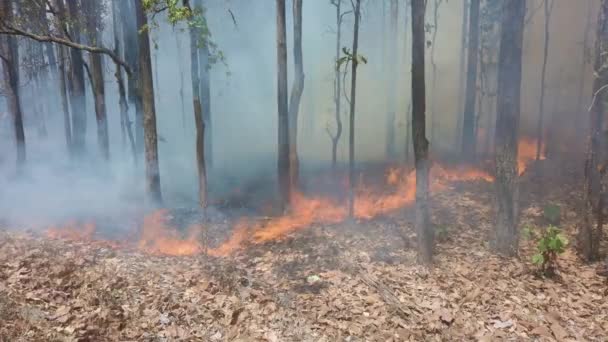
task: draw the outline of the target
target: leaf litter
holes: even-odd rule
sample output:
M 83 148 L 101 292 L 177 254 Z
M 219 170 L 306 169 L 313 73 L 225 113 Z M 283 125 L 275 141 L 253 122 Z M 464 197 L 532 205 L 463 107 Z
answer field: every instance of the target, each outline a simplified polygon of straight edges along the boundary
M 608 330 L 608 305 L 605 280 L 594 271 L 594 266 L 582 264 L 571 249 L 561 258 L 559 279 L 539 279 L 529 261 L 534 243 L 523 241 L 519 259 L 503 259 L 490 253 L 487 243 L 492 214 L 490 185 L 468 184 L 457 191 L 447 191 L 434 196 L 433 222 L 447 226 L 449 238 L 438 244 L 436 261 L 432 270 L 415 265 L 415 241 L 411 209 L 405 209 L 385 219 L 324 226 L 316 225 L 281 240 L 253 246 L 226 258 L 199 257 L 165 257 L 145 255 L 125 250 L 115 250 L 95 244 L 46 239 L 39 236 L 11 231 L 0 231 L 0 341 L 384 341 L 503 340 L 604 341 Z M 539 210 L 523 210 L 522 225 L 538 220 Z M 564 226 L 574 226 L 574 215 L 567 215 Z

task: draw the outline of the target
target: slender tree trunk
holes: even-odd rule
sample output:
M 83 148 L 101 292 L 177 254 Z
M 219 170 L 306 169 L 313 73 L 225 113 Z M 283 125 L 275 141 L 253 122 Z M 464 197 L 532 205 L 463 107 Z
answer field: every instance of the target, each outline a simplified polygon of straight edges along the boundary
M 496 176 L 495 180 L 497 209 L 495 231 L 492 247 L 497 253 L 508 256 L 516 256 L 518 248 L 518 195 L 519 191 L 517 158 L 518 154 L 518 141 L 520 110 L 520 96 L 522 72 L 522 47 L 524 23 L 526 8 L 525 2 L 518 0 L 504 0 L 502 14 L 502 27 L 500 45 L 497 102 L 497 116 L 495 140 L 495 154 Z
M 19 76 L 19 70 L 18 66 L 19 56 L 18 46 L 15 37 L 6 35 L 1 38 L 2 47 L 1 52 L 3 64 L 2 70 L 4 74 L 5 85 L 7 96 L 8 108 L 12 116 L 13 120 L 14 133 L 16 146 L 16 162 L 17 172 L 21 173 L 25 165 L 26 157 L 25 137 L 23 123 L 23 117 L 20 97 Z M 13 14 L 13 6 L 12 1 L 5 0 L 1 3 L 2 7 L 0 7 L 7 21 L 11 21 Z
M 388 38 L 388 59 L 387 57 L 388 66 L 393 69 L 388 75 L 387 104 L 388 113 L 386 126 L 386 155 L 388 160 L 392 161 L 396 161 L 395 130 L 397 93 L 397 75 L 398 73 L 396 69 L 397 65 L 398 51 L 396 42 L 398 21 L 398 4 L 397 0 L 390 0 L 390 16 L 388 37 L 383 37 L 384 41 Z
M 405 153 L 404 158 L 406 164 L 409 163 L 410 155 L 410 140 L 411 118 L 411 97 L 407 109 L 405 113 L 405 127 L 406 131 L 405 144 Z M 408 4 L 412 0 L 406 0 L 404 8 L 404 24 L 405 28 L 404 41 L 404 56 L 407 56 L 408 51 L 409 47 L 408 40 L 408 32 L 411 27 L 408 23 L 408 16 L 412 13 L 408 13 Z
M 475 103 L 477 92 L 477 69 L 479 49 L 479 16 L 480 0 L 471 0 L 469 30 L 467 68 L 465 103 L 463 119 L 462 146 L 462 153 L 465 158 L 470 161 L 474 159 L 475 153 L 475 144 L 476 140 L 475 131 Z
M 121 67 L 117 63 L 115 74 L 119 95 L 119 102 L 122 138 L 123 146 L 126 145 L 126 137 L 128 139 L 132 154 L 134 163 L 137 164 L 137 154 L 134 136 L 133 135 L 131 123 L 129 116 L 128 103 L 126 95 L 126 90 Z M 117 3 L 122 0 L 113 0 L 112 4 L 113 6 L 113 16 L 114 38 L 114 53 L 119 56 L 123 53 L 120 48 L 120 30 L 121 26 Z
M 84 156 L 86 149 L 86 139 L 87 123 L 85 90 L 84 71 L 84 62 L 81 50 L 70 48 L 71 60 L 71 90 L 70 99 L 72 111 L 72 133 L 73 151 L 76 157 L 80 159 Z M 76 1 L 67 1 L 69 16 L 73 21 L 80 16 Z M 80 42 L 79 28 L 71 27 L 70 31 L 73 41 Z
M 432 70 L 432 74 L 431 89 L 432 87 L 430 118 L 431 125 L 429 134 L 430 138 L 431 144 L 437 144 L 436 137 L 437 120 L 436 105 L 438 96 L 437 91 L 436 85 L 437 75 L 437 65 L 435 60 L 436 44 L 436 40 L 438 29 L 438 14 L 439 6 L 442 0 L 435 0 L 433 8 L 433 32 L 431 40 L 431 48 L 430 59 Z
M 591 30 L 591 26 L 593 10 L 593 2 L 587 2 L 587 14 L 583 45 L 581 50 L 582 54 L 579 76 L 578 94 L 577 98 L 576 111 L 577 114 L 586 109 L 583 109 L 583 95 L 585 87 L 586 77 L 586 72 L 587 65 L 589 61 L 589 55 L 587 50 L 589 43 L 589 38 Z M 585 130 L 582 129 L 584 120 L 577 120 L 577 132 L 582 132 Z
M 154 91 L 150 50 L 149 34 L 145 29 L 140 32 L 138 38 L 139 72 L 143 111 L 143 120 L 145 147 L 146 185 L 146 191 L 148 198 L 154 205 L 158 205 L 162 204 L 157 139 L 156 114 L 154 98 Z M 142 0 L 134 0 L 135 2 L 137 28 L 147 28 L 147 18 L 142 5 Z
M 101 156 L 106 162 L 110 160 L 109 143 L 109 138 L 105 96 L 105 86 L 102 67 L 102 55 L 90 52 L 89 59 L 91 74 L 91 86 L 94 98 L 94 103 L 97 126 L 97 138 Z M 89 40 L 93 45 L 99 45 L 98 43 L 101 39 L 101 32 L 98 31 L 101 24 L 96 16 L 98 3 L 91 1 L 82 3 L 89 16 L 87 23 Z
M 288 102 L 287 93 L 287 60 L 286 39 L 285 0 L 276 0 L 277 40 L 277 63 L 278 73 L 277 77 L 278 125 L 278 181 L 281 205 L 281 209 L 284 210 L 289 206 L 291 195 L 290 190 L 290 182 L 289 141 L 289 133 Z
M 68 154 L 71 155 L 72 153 L 72 137 L 70 117 L 68 102 L 65 65 L 67 57 L 66 48 L 62 46 L 57 46 L 57 49 L 59 57 L 59 69 L 58 73 L 59 85 L 59 90 L 61 98 L 61 108 L 63 113 L 64 125 L 64 132 Z
M 184 69 L 182 59 L 179 57 L 177 62 L 179 67 L 180 79 L 180 85 L 179 92 L 181 108 L 182 125 L 184 136 L 186 133 L 186 121 L 185 110 L 184 87 Z M 176 43 L 177 51 L 181 51 L 182 47 L 181 42 L 180 35 L 178 32 L 176 35 Z
M 298 188 L 299 180 L 299 163 L 297 147 L 298 121 L 301 98 L 304 88 L 304 81 L 305 77 L 303 71 L 302 40 L 302 4 L 303 0 L 293 0 L 294 47 L 293 45 L 294 58 L 294 64 L 295 76 L 291 91 L 289 103 L 289 157 L 290 185 L 292 192 Z
M 430 162 L 428 157 L 429 143 L 426 137 L 426 117 L 425 112 L 426 108 L 425 81 L 425 0 L 412 0 L 412 105 L 413 109 L 412 130 L 416 171 L 416 228 L 418 240 L 418 261 L 423 264 L 428 264 L 432 262 L 434 243 L 434 231 L 430 223 L 428 203 L 429 199 L 429 176 Z
M 341 82 L 340 67 L 338 63 L 341 57 L 341 28 L 343 16 L 341 9 L 342 0 L 338 0 L 333 3 L 336 7 L 336 26 L 337 31 L 336 40 L 336 55 L 334 69 L 335 77 L 334 81 L 335 85 L 334 90 L 335 114 L 334 114 L 336 122 L 336 131 L 335 135 L 330 135 L 332 142 L 332 169 L 336 170 L 338 144 L 343 130 L 343 125 L 341 117 L 341 97 L 342 87 Z
M 354 14 L 355 18 L 354 25 L 354 33 L 352 49 L 352 54 L 353 58 L 351 62 L 351 88 L 350 105 L 349 128 L 349 215 L 352 219 L 354 216 L 355 186 L 354 184 L 355 170 L 355 115 L 356 93 L 357 68 L 358 66 L 358 40 L 359 32 L 360 10 L 360 6 L 361 0 L 356 0 Z
M 203 118 L 205 126 L 205 139 L 204 143 L 205 151 L 206 167 L 213 167 L 213 159 L 212 118 L 211 107 L 210 84 L 210 77 L 209 46 L 207 41 L 203 41 L 199 46 L 198 57 L 200 76 L 200 95 Z M 202 0 L 195 0 L 194 2 L 204 17 L 206 14 L 206 8 L 205 8 Z
M 541 150 L 543 145 L 544 127 L 544 102 L 546 86 L 546 72 L 548 53 L 550 34 L 549 27 L 552 8 L 554 4 L 552 0 L 544 0 L 544 38 L 543 61 L 541 75 L 541 90 L 539 108 L 539 117 L 537 125 L 537 136 L 536 157 L 536 161 L 540 160 Z
M 120 6 L 119 11 L 123 28 L 124 58 L 133 71 L 128 78 L 128 100 L 135 112 L 135 137 L 137 152 L 140 156 L 144 151 L 144 138 L 142 93 L 139 73 L 139 69 L 137 62 L 139 58 L 138 53 L 138 26 L 134 22 L 133 18 L 136 14 L 133 1 L 126 0 L 119 1 Z
M 597 74 L 593 82 L 593 101 L 589 111 L 590 117 L 590 132 L 587 156 L 585 164 L 584 205 L 585 210 L 584 219 L 578 233 L 579 247 L 583 257 L 588 261 L 598 260 L 600 253 L 600 245 L 603 239 L 603 227 L 605 223 L 605 199 L 608 192 L 608 147 L 605 111 L 606 92 L 605 88 L 608 84 L 608 70 L 606 66 L 608 62 L 607 50 L 608 52 L 608 0 L 602 0 L 597 25 L 597 34 L 595 46 L 595 64 L 594 69 Z
M 464 101 L 466 84 L 465 84 L 467 56 L 466 57 L 468 37 L 467 37 L 469 18 L 469 8 L 470 10 L 469 0 L 462 0 L 463 8 L 463 19 L 461 27 L 461 39 L 460 54 L 459 67 L 458 96 L 457 119 L 456 146 L 462 146 L 462 141 L 463 137 L 462 134 L 464 118 L 460 115 L 461 111 L 464 111 Z
M 205 124 L 203 117 L 200 95 L 201 93 L 200 89 L 199 50 L 199 44 L 202 37 L 200 30 L 195 25 L 190 28 L 190 49 L 192 92 L 193 97 L 194 119 L 196 127 L 196 154 L 198 178 L 198 187 L 199 205 L 203 208 L 207 208 L 207 183 L 206 176 L 205 153 L 205 141 L 204 137 L 205 131 Z

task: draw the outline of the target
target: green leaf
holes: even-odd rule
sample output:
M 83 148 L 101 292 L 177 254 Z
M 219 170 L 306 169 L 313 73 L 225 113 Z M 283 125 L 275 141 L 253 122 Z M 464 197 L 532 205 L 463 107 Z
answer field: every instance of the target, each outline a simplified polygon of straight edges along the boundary
M 542 265 L 544 262 L 545 261 L 543 255 L 539 253 L 532 255 L 532 262 L 537 265 Z

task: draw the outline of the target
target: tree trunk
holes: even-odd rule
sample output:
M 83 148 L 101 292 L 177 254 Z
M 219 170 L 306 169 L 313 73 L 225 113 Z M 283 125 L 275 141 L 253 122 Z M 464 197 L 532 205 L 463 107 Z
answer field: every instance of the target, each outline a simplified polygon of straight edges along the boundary
M 128 78 L 128 98 L 132 108 L 135 110 L 135 137 L 137 152 L 139 156 L 144 150 L 144 143 L 143 110 L 142 97 L 139 73 L 137 62 L 139 58 L 138 53 L 138 27 L 132 19 L 136 14 L 133 1 L 126 0 L 119 1 L 120 6 L 119 11 L 123 28 L 124 57 L 128 65 L 131 67 L 132 71 Z
M 19 76 L 19 67 L 18 69 L 19 53 L 16 37 L 6 35 L 2 37 L 2 54 L 3 68 L 8 108 L 12 116 L 13 120 L 14 133 L 16 146 L 16 162 L 17 172 L 21 173 L 25 165 L 26 157 L 25 137 L 23 123 L 23 117 L 20 97 Z M 1 9 L 7 21 L 11 21 L 13 14 L 13 6 L 12 1 L 4 0 Z
M 429 143 L 425 133 L 426 126 L 425 64 L 425 0 L 412 0 L 412 105 L 413 109 L 412 128 L 416 173 L 416 227 L 418 242 L 418 261 L 423 264 L 428 264 L 432 262 L 434 243 L 434 231 L 430 223 L 428 203 L 429 199 L 429 176 L 430 162 L 428 156 Z
M 522 72 L 522 47 L 524 23 L 526 8 L 525 2 L 518 0 L 505 0 L 503 4 L 502 25 L 500 43 L 497 101 L 497 115 L 495 139 L 495 155 L 496 175 L 495 180 L 497 208 L 495 230 L 492 246 L 495 252 L 508 256 L 516 256 L 518 247 L 518 195 L 519 191 L 517 158 L 518 154 L 518 138 L 520 111 L 520 96 Z
M 290 169 L 289 154 L 290 150 L 289 145 L 290 140 L 289 135 L 288 102 L 287 93 L 287 62 L 286 39 L 285 6 L 285 0 L 276 0 L 277 40 L 277 62 L 278 74 L 277 78 L 278 124 L 278 178 L 281 210 L 285 210 L 289 206 L 291 195 L 290 190 Z
M 304 81 L 305 77 L 303 71 L 302 40 L 302 4 L 303 0 L 293 0 L 293 9 L 294 41 L 293 51 L 294 53 L 294 67 L 295 73 L 289 103 L 289 156 L 290 186 L 292 192 L 298 188 L 299 180 L 299 162 L 297 148 L 298 117 L 301 98 L 304 88 Z
M 71 87 L 70 100 L 72 111 L 72 132 L 73 152 L 77 158 L 83 158 L 86 150 L 86 137 L 87 123 L 85 90 L 84 71 L 84 62 L 81 50 L 70 48 L 71 60 Z M 77 1 L 67 1 L 69 16 L 73 21 L 81 15 L 78 11 Z M 80 29 L 75 27 L 71 27 L 70 32 L 72 39 L 77 42 L 80 42 Z
M 60 62 L 59 63 L 59 69 L 58 73 L 59 83 L 59 88 L 61 99 L 61 108 L 63 113 L 64 125 L 64 132 L 68 154 L 71 155 L 72 153 L 72 137 L 69 107 L 68 104 L 67 90 L 65 65 L 67 56 L 66 52 L 66 48 L 62 46 L 57 46 L 58 53 Z
M 436 143 L 436 132 L 437 120 L 436 105 L 438 96 L 436 88 L 437 70 L 437 66 L 435 61 L 436 41 L 437 34 L 438 30 L 438 11 L 441 0 L 435 0 L 433 8 L 433 32 L 431 40 L 431 48 L 430 59 L 432 70 L 432 79 L 431 83 L 432 91 L 431 101 L 430 120 L 431 124 L 429 137 L 430 137 L 431 144 Z
M 117 64 L 115 74 L 119 95 L 119 104 L 120 112 L 121 130 L 123 145 L 126 145 L 126 137 L 128 139 L 132 154 L 134 163 L 137 164 L 137 154 L 135 142 L 131 126 L 131 122 L 129 118 L 128 104 L 126 95 L 126 91 L 121 66 Z M 114 53 L 119 56 L 123 53 L 120 48 L 120 32 L 121 23 L 119 22 L 120 18 L 118 14 L 119 8 L 116 3 L 122 0 L 112 0 L 113 16 L 114 38 Z
M 541 150 L 543 145 L 544 125 L 543 127 L 544 113 L 544 102 L 546 86 L 545 87 L 546 79 L 546 72 L 548 53 L 550 34 L 549 27 L 552 8 L 554 3 L 550 0 L 544 0 L 544 38 L 543 61 L 541 75 L 541 89 L 539 108 L 539 117 L 537 125 L 537 138 L 536 157 L 536 161 L 540 160 Z M 551 4 L 548 3 L 551 1 Z
M 205 139 L 204 144 L 205 150 L 204 154 L 205 154 L 206 167 L 213 167 L 213 159 L 212 118 L 211 107 L 210 84 L 210 80 L 209 45 L 207 41 L 203 41 L 199 46 L 198 57 L 200 76 L 200 95 L 203 118 L 205 126 Z M 195 4 L 200 9 L 203 16 L 206 15 L 206 9 L 203 5 L 202 0 L 195 0 Z
M 597 74 L 593 83 L 593 101 L 589 111 L 590 117 L 590 133 L 585 167 L 584 204 L 585 211 L 583 222 L 578 235 L 579 247 L 585 260 L 590 261 L 598 260 L 600 253 L 600 245 L 603 238 L 603 226 L 605 222 L 605 200 L 608 189 L 608 146 L 605 113 L 605 102 L 607 98 L 605 88 L 608 84 L 608 71 L 606 67 L 608 60 L 606 53 L 608 49 L 608 0 L 602 0 L 597 23 L 597 34 L 595 46 L 595 62 L 594 69 Z
M 334 90 L 335 114 L 336 126 L 336 131 L 335 135 L 330 135 L 332 142 L 332 169 L 336 170 L 338 144 L 343 130 L 343 125 L 341 117 L 341 98 L 342 86 L 341 82 L 340 67 L 338 63 L 341 57 L 341 28 L 343 16 L 341 9 L 342 0 L 338 0 L 333 3 L 336 7 L 336 28 L 337 32 L 336 39 L 336 55 L 334 69 L 335 77 L 334 81 L 335 85 Z
M 146 181 L 146 192 L 149 200 L 155 205 L 161 205 L 162 203 L 158 154 L 157 138 L 156 115 L 154 97 L 154 91 L 150 51 L 150 45 L 148 31 L 145 29 L 140 32 L 138 38 L 139 72 L 142 100 L 145 149 Z M 142 5 L 142 0 L 134 0 L 135 4 L 137 24 L 137 28 L 147 28 L 147 18 Z
M 355 186 L 354 182 L 355 174 L 355 169 L 354 165 L 355 161 L 355 115 L 356 93 L 356 85 L 358 61 L 358 43 L 360 14 L 360 6 L 361 0 L 356 0 L 354 14 L 355 18 L 354 25 L 354 33 L 352 49 L 351 74 L 350 114 L 349 119 L 349 215 L 352 219 L 354 216 Z
M 411 118 L 411 97 L 407 109 L 405 113 L 405 127 L 406 131 L 405 142 L 405 151 L 404 158 L 406 164 L 409 163 L 410 155 L 410 140 Z M 409 0 L 405 2 L 404 11 L 404 24 L 405 29 L 404 40 L 404 56 L 407 56 L 409 46 L 407 38 L 408 38 L 408 32 L 411 27 L 408 23 L 408 15 L 409 15 L 407 6 L 410 2 Z
M 105 97 L 105 87 L 102 66 L 102 58 L 101 54 L 93 53 L 89 53 L 89 59 L 91 74 L 91 86 L 94 98 L 94 103 L 97 128 L 97 138 L 101 156 L 107 162 L 110 160 L 108 127 Z M 86 1 L 82 3 L 88 15 L 87 27 L 90 43 L 96 46 L 101 39 L 101 33 L 99 29 L 100 23 L 96 15 L 98 11 L 96 7 L 101 4 L 92 1 Z
M 387 107 L 388 113 L 386 125 L 386 156 L 388 160 L 395 161 L 397 157 L 395 142 L 396 111 L 397 93 L 397 70 L 395 70 L 397 66 L 398 51 L 396 41 L 397 36 L 398 14 L 398 4 L 397 0 L 390 0 L 390 15 L 388 36 L 388 54 L 387 63 L 393 69 L 388 76 L 388 88 L 386 93 L 387 97 Z M 386 39 L 387 37 L 382 37 Z
M 585 71 L 590 58 L 587 48 L 589 44 L 589 38 L 592 24 L 593 4 L 592 2 L 587 2 L 587 16 L 582 49 L 582 56 L 579 74 L 580 78 L 579 80 L 577 101 L 576 108 L 576 112 L 577 114 L 583 110 L 583 95 L 585 87 L 586 77 L 586 73 Z M 583 126 L 584 120 L 577 120 L 577 132 L 584 132 Z
M 464 118 L 460 114 L 464 109 L 463 101 L 465 96 L 465 91 L 466 63 L 467 41 L 468 41 L 467 37 L 469 18 L 469 8 L 470 10 L 469 0 L 462 0 L 463 6 L 463 19 L 461 27 L 461 37 L 460 56 L 459 65 L 458 98 L 458 106 L 456 112 L 457 120 L 456 143 L 456 147 L 462 146 L 462 138 L 463 122 Z
M 477 70 L 479 47 L 479 18 L 480 0 L 471 0 L 470 14 L 468 47 L 466 87 L 465 102 L 463 120 L 462 145 L 462 154 L 467 160 L 472 161 L 475 155 L 475 145 L 476 140 L 475 131 L 475 103 L 477 92 Z
M 194 118 L 196 129 L 196 154 L 198 178 L 198 187 L 199 205 L 203 208 L 207 208 L 207 185 L 206 176 L 205 153 L 205 124 L 203 117 L 200 95 L 201 93 L 200 88 L 199 53 L 199 44 L 202 37 L 202 32 L 195 26 L 190 26 L 190 48 L 192 93 L 193 97 Z

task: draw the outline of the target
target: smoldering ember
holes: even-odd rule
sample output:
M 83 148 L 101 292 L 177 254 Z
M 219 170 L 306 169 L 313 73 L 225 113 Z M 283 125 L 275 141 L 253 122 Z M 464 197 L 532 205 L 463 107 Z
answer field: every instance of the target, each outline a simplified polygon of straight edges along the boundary
M 608 338 L 608 244 L 606 235 L 608 179 L 608 0 L 225 0 L 0 0 L 0 341 L 603 341 Z

